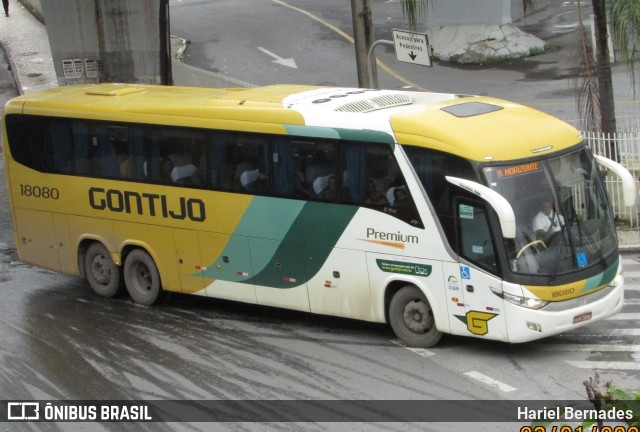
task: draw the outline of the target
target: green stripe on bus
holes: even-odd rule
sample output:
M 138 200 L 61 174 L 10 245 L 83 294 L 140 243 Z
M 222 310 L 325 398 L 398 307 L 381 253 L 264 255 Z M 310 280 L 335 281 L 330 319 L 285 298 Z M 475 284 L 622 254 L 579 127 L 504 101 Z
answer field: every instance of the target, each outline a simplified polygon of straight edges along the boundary
M 205 271 L 194 276 L 279 288 L 289 288 L 304 284 L 317 273 L 328 257 L 337 242 L 357 211 L 357 207 L 323 203 L 256 197 L 245 212 L 234 233 L 220 255 Z M 219 262 L 223 256 L 233 257 L 233 266 L 214 267 L 214 263 Z M 252 274 L 238 274 L 237 267 L 251 270 Z
M 253 199 L 243 215 L 233 234 L 250 238 L 263 238 L 277 240 L 281 240 L 285 237 L 305 206 L 305 202 L 296 200 L 281 199 L 257 196 Z
M 584 287 L 581 292 L 586 292 L 595 289 L 599 287 L 610 283 L 616 276 L 619 264 L 619 261 L 617 261 L 603 272 L 587 279 Z
M 222 252 L 212 263 L 208 263 L 206 271 L 194 274 L 194 276 L 238 282 L 246 282 L 251 275 L 249 271 L 253 274 L 262 270 L 275 254 L 278 246 L 290 230 L 304 206 L 304 201 L 277 199 L 262 197 L 254 197 L 245 211 L 234 232 L 229 239 Z M 216 268 L 215 263 L 221 262 L 224 256 L 233 258 L 233 265 L 226 265 Z M 238 273 L 240 268 L 245 271 Z
M 334 129 L 332 128 L 313 126 L 284 125 L 286 131 L 288 135 L 306 137 L 326 138 L 335 139 L 339 139 L 340 137 L 339 133 Z
M 394 138 L 391 134 L 383 132 L 371 130 L 357 130 L 338 128 L 333 128 L 314 126 L 284 125 L 288 135 L 310 137 L 337 139 L 345 140 L 380 143 L 395 144 Z
M 307 202 L 289 231 L 269 261 L 260 272 L 244 282 L 277 288 L 288 288 L 306 283 L 319 271 L 357 211 L 357 206 L 346 206 L 314 202 Z
M 370 130 L 359 130 L 341 129 L 339 128 L 335 130 L 339 133 L 341 139 L 345 140 L 382 143 L 391 144 L 395 143 L 393 136 L 387 133 L 378 131 Z

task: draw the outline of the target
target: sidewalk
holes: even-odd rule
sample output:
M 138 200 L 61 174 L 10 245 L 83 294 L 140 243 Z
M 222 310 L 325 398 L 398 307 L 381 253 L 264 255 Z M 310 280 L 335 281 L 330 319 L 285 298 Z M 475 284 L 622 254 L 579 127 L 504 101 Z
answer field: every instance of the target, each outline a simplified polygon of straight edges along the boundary
M 0 16 L 0 45 L 4 50 L 12 70 L 19 93 L 24 94 L 43 90 L 58 86 L 48 38 L 45 26 L 41 23 L 19 2 L 12 2 L 9 17 Z
M 0 16 L 0 46 L 5 52 L 14 76 L 18 92 L 22 94 L 35 92 L 58 86 L 55 70 L 48 38 L 45 26 L 40 22 L 23 6 L 18 2 L 13 2 L 9 17 Z M 619 229 L 618 234 L 620 249 L 622 253 L 633 253 L 640 252 L 640 238 L 637 230 Z M 533 26 L 532 19 L 528 17 L 527 26 Z
M 617 234 L 620 252 L 623 253 L 640 253 L 640 238 L 639 233 L 637 229 L 618 229 Z

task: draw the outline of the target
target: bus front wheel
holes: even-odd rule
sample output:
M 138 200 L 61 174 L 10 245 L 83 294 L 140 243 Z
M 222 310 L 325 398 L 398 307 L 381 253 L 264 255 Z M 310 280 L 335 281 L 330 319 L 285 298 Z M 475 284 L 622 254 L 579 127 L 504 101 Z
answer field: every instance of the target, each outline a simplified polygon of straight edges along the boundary
M 158 301 L 162 294 L 162 289 L 158 270 L 152 257 L 145 251 L 141 249 L 135 249 L 128 254 L 125 260 L 124 269 L 124 279 L 127 290 L 132 299 L 137 303 L 145 305 L 151 305 Z
M 113 261 L 107 249 L 101 243 L 95 242 L 90 245 L 85 254 L 84 259 L 84 273 L 89 284 L 94 292 L 100 296 L 105 297 L 113 297 L 121 292 L 121 276 L 120 269 Z
M 411 347 L 422 348 L 427 348 L 436 345 L 442 337 L 442 333 L 437 330 L 432 309 L 423 292 L 416 286 L 409 285 L 402 288 L 395 293 L 391 300 L 389 307 L 389 318 L 390 324 L 394 332 L 402 342 Z

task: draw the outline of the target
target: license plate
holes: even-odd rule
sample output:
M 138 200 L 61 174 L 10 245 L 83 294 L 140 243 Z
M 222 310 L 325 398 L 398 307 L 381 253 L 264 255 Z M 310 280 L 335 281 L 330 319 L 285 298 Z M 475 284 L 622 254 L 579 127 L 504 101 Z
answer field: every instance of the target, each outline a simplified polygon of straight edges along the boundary
M 592 312 L 587 312 L 574 316 L 573 321 L 574 325 L 575 324 L 592 319 Z

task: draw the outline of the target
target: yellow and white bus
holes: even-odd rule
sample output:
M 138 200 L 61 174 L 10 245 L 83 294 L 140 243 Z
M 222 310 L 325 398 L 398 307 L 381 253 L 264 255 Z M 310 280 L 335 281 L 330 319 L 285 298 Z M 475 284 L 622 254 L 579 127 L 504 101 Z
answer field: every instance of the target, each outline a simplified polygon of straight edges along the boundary
M 150 306 L 166 292 L 179 292 L 390 324 L 399 339 L 411 347 L 430 347 L 445 333 L 523 343 L 576 328 L 614 314 L 622 308 L 624 290 L 613 216 L 598 166 L 602 164 L 622 177 L 626 200 L 633 202 L 635 190 L 631 175 L 617 163 L 591 154 L 577 130 L 544 113 L 499 99 L 433 93 L 283 85 L 249 89 L 214 89 L 114 84 L 67 86 L 13 99 L 4 107 L 3 148 L 17 250 L 24 262 L 68 274 L 83 275 L 97 295 L 113 297 L 125 289 L 135 302 Z

